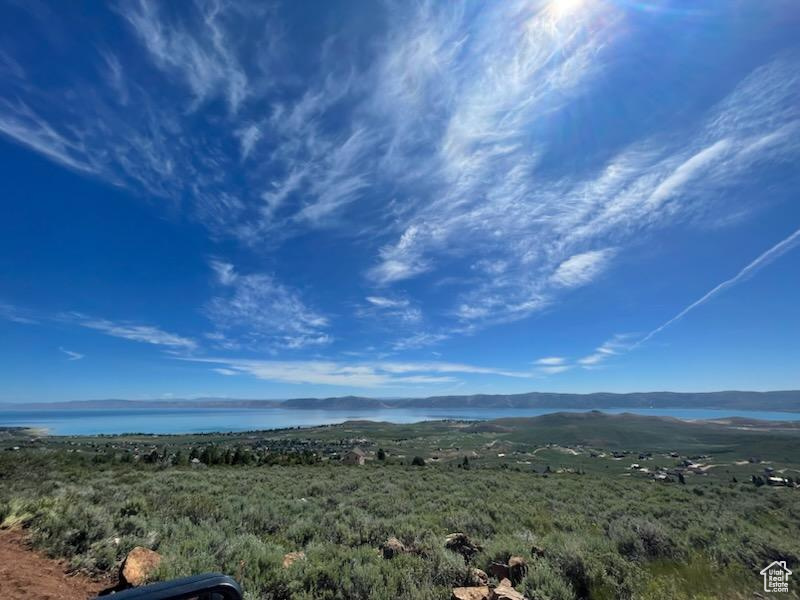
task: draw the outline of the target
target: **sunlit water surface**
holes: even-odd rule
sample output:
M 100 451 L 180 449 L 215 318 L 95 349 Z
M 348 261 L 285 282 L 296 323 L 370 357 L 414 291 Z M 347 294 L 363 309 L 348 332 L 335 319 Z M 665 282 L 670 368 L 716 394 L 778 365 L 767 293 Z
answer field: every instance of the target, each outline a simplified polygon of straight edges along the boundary
M 221 408 L 162 408 L 136 409 L 51 410 L 0 411 L 0 426 L 21 426 L 47 429 L 51 434 L 76 435 L 131 433 L 190 433 L 220 431 L 241 431 L 310 426 L 339 423 L 349 420 L 363 420 L 408 423 L 431 420 L 453 419 L 462 420 L 484 420 L 508 417 L 530 417 L 556 412 L 553 408 L 531 409 L 492 408 L 438 409 L 413 408 L 369 410 L 293 410 L 277 408 L 261 409 Z M 716 419 L 728 417 L 790 421 L 800 421 L 800 413 L 753 411 L 689 409 L 609 409 L 601 409 L 607 413 L 627 412 L 645 415 L 666 416 L 684 419 Z M 587 412 L 582 410 L 566 410 L 563 412 Z

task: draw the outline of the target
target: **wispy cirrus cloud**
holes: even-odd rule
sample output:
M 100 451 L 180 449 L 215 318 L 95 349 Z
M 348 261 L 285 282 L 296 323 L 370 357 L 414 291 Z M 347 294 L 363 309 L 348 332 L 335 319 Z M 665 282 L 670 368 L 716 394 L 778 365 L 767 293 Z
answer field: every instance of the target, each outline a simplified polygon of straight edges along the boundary
M 68 168 L 94 176 L 139 194 L 186 204 L 192 217 L 206 225 L 213 234 L 247 240 L 254 230 L 251 220 L 258 217 L 258 210 L 247 202 L 255 200 L 242 176 L 238 157 L 228 151 L 232 141 L 239 141 L 243 159 L 253 150 L 260 136 L 259 118 L 238 121 L 237 112 L 248 99 L 262 99 L 269 88 L 268 75 L 275 53 L 271 9 L 249 3 L 188 2 L 179 11 L 145 0 L 117 5 L 116 14 L 150 59 L 150 70 L 133 52 L 125 55 L 109 51 L 107 42 L 93 42 L 98 56 L 86 63 L 96 65 L 95 80 L 67 77 L 62 86 L 51 90 L 44 84 L 34 85 L 23 76 L 8 80 L 9 85 L 0 98 L 0 133 Z M 225 125 L 225 136 L 209 135 L 193 126 L 200 120 Z M 247 29 L 257 30 L 268 42 L 240 34 Z M 258 59 L 243 60 L 259 42 Z M 218 100 L 225 102 L 225 110 L 220 112 Z
M 0 318 L 9 321 L 21 324 L 38 324 L 39 320 L 38 316 L 33 313 L 32 312 L 4 302 L 0 302 Z
M 458 381 L 455 376 L 479 374 L 518 378 L 531 378 L 534 374 L 464 364 L 437 362 L 373 362 L 355 363 L 325 360 L 276 361 L 238 358 L 191 358 L 184 360 L 215 365 L 213 371 L 227 375 L 241 374 L 269 381 L 296 384 L 315 384 L 364 388 L 385 388 L 421 385 L 451 384 Z
M 176 7 L 140 0 L 118 5 L 114 12 L 146 60 L 104 50 L 109 44 L 96 44 L 96 80 L 66 76 L 61 87 L 33 86 L 25 79 L 26 65 L 0 55 L 0 68 L 10 76 L 0 103 L 0 133 L 61 165 L 184 208 L 217 239 L 234 239 L 256 254 L 271 251 L 291 237 L 326 232 L 372 259 L 356 283 L 358 297 L 408 302 L 407 306 L 349 302 L 357 319 L 382 312 L 409 325 L 386 344 L 399 352 L 473 333 L 494 324 L 518 320 L 557 305 L 558 299 L 609 274 L 641 240 L 655 231 L 678 225 L 723 223 L 752 207 L 732 204 L 726 193 L 760 165 L 790 164 L 800 153 L 797 54 L 775 55 L 753 71 L 719 101 L 680 129 L 647 127 L 582 169 L 553 169 L 562 156 L 553 150 L 553 122 L 567 130 L 591 120 L 569 121 L 613 69 L 632 26 L 624 5 L 594 0 L 579 3 L 515 1 L 467 5 L 427 2 L 387 4 L 385 25 L 354 43 L 337 30 L 295 62 L 281 50 L 284 30 L 277 11 L 252 2 L 192 1 Z M 309 306 L 290 283 L 262 273 L 241 274 L 228 264 L 230 281 L 219 280 L 219 292 L 205 307 L 217 327 L 215 343 L 231 349 L 242 341 L 291 348 L 314 347 L 330 342 L 330 319 Z M 445 278 L 454 283 L 445 290 L 437 286 Z M 396 291 L 401 284 L 415 293 Z
M 191 30 L 174 21 L 170 22 L 164 14 L 163 6 L 149 0 L 139 0 L 121 4 L 118 9 L 123 17 L 127 20 L 146 48 L 157 66 L 164 71 L 182 77 L 194 96 L 193 103 L 194 108 L 217 94 L 223 94 L 231 111 L 235 112 L 248 94 L 248 77 L 237 56 L 237 39 L 226 30 L 224 23 L 226 13 L 219 2 L 195 2 L 194 26 Z
M 615 253 L 614 249 L 602 249 L 589 251 L 571 256 L 559 264 L 551 278 L 555 284 L 569 288 L 578 287 L 589 283 L 596 279 L 605 269 Z
M 385 362 L 374 363 L 373 366 L 378 369 L 390 373 L 399 374 L 417 372 L 448 373 L 477 374 L 486 374 L 497 375 L 505 377 L 522 378 L 530 378 L 533 374 L 525 372 L 509 370 L 458 363 L 438 362 L 393 362 L 389 361 Z
M 387 308 L 391 309 L 402 308 L 406 308 L 409 304 L 408 300 L 402 299 L 395 299 L 379 296 L 367 296 L 366 299 L 370 304 L 380 308 Z
M 401 351 L 412 350 L 434 345 L 442 342 L 450 338 L 453 334 L 433 331 L 419 331 L 396 339 L 392 344 L 392 349 L 396 351 Z
M 552 375 L 562 373 L 567 371 L 571 369 L 573 365 L 559 365 L 555 366 L 543 366 L 538 369 L 538 372 L 547 375 Z
M 603 274 L 637 237 L 655 229 L 704 219 L 713 224 L 720 220 L 714 209 L 726 200 L 722 190 L 738 185 L 742 177 L 759 161 L 786 162 L 799 153 L 800 111 L 792 101 L 792 88 L 799 82 L 790 57 L 782 57 L 756 70 L 723 100 L 710 110 L 703 123 L 678 144 L 664 136 L 654 135 L 625 147 L 592 178 L 575 180 L 536 178 L 536 155 L 530 153 L 530 145 L 494 147 L 495 155 L 475 151 L 452 172 L 469 173 L 471 167 L 488 164 L 499 177 L 496 181 L 478 171 L 468 179 L 467 194 L 456 185 L 439 200 L 411 214 L 396 243 L 385 245 L 371 274 L 376 283 L 389 284 L 435 271 L 440 263 L 449 264 L 454 256 L 479 256 L 483 259 L 475 264 L 485 265 L 485 277 L 461 295 L 456 315 L 460 321 L 474 323 L 515 320 L 547 307 L 565 289 L 590 283 Z M 533 110 L 525 116 L 528 127 L 535 126 L 537 115 Z M 581 77 L 602 66 L 602 59 L 598 59 Z M 479 127 L 477 131 L 490 135 L 494 127 Z
M 215 260 L 210 263 L 220 288 L 218 294 L 207 303 L 205 313 L 217 329 L 217 339 L 233 340 L 244 346 L 292 349 L 329 344 L 333 340 L 327 332 L 329 325 L 328 318 L 308 307 L 297 291 L 279 283 L 272 275 L 261 273 L 241 273 L 230 263 Z
M 0 132 L 50 159 L 59 164 L 78 171 L 89 173 L 98 174 L 100 169 L 87 154 L 87 150 L 80 136 L 69 136 L 67 132 L 59 131 L 52 125 L 33 110 L 28 104 L 21 100 L 12 101 L 3 99 L 0 103 Z
M 569 362 L 566 357 L 544 357 L 534 361 L 535 369 L 537 373 L 545 375 L 553 375 L 562 373 L 571 369 L 575 366 Z
M 261 128 L 254 124 L 249 124 L 237 130 L 235 134 L 239 139 L 241 156 L 243 160 L 247 159 L 262 136 Z
M 557 357 L 544 357 L 536 360 L 533 364 L 544 366 L 556 366 L 563 365 L 567 360 L 563 357 Z
M 59 351 L 65 355 L 68 361 L 75 361 L 83 359 L 85 356 L 84 354 L 69 350 L 59 346 Z
M 414 305 L 408 298 L 371 295 L 364 298 L 367 304 L 356 313 L 362 318 L 371 318 L 379 320 L 387 320 L 397 322 L 407 326 L 413 326 L 421 322 L 423 318 L 420 308 Z
M 129 322 L 117 322 L 104 319 L 99 319 L 78 313 L 70 313 L 61 317 L 61 319 L 74 323 L 83 327 L 101 332 L 109 336 L 158 346 L 171 350 L 184 351 L 194 351 L 197 347 L 196 341 L 188 337 L 165 331 L 157 327 Z
M 168 351 L 192 352 L 198 349 L 198 344 L 193 338 L 166 331 L 156 326 L 134 322 L 129 320 L 117 321 L 97 317 L 74 311 L 54 313 L 25 309 L 9 304 L 0 302 L 0 318 L 26 325 L 46 326 L 54 324 L 80 327 L 96 331 L 109 336 L 161 347 Z M 71 360 L 78 360 L 85 358 L 83 354 L 60 347 L 58 349 Z
M 584 368 L 593 368 L 612 357 L 628 351 L 634 346 L 635 338 L 634 334 L 616 334 L 596 348 L 593 352 L 577 360 L 577 363 Z

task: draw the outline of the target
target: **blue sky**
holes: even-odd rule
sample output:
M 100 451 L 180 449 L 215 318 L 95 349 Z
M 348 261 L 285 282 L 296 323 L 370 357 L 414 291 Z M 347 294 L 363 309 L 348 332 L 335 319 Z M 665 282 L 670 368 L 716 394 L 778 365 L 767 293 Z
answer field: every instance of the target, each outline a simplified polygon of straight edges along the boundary
M 3 167 L 0 240 L 0 401 L 217 396 L 264 398 L 356 394 L 395 396 L 487 392 L 779 389 L 800 388 L 800 168 L 800 14 L 794 2 L 578 0 L 503 2 L 275 3 L 226 1 L 71 3 L 4 1 L 0 13 L 0 163 Z

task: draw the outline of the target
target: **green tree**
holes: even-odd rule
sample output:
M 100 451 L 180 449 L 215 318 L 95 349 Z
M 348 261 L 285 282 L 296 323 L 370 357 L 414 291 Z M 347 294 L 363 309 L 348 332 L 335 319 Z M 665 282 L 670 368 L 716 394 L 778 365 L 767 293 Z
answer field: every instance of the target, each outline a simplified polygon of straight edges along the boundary
M 175 454 L 173 460 L 173 464 L 179 466 L 184 466 L 188 464 L 189 460 L 186 454 L 183 450 L 179 449 Z

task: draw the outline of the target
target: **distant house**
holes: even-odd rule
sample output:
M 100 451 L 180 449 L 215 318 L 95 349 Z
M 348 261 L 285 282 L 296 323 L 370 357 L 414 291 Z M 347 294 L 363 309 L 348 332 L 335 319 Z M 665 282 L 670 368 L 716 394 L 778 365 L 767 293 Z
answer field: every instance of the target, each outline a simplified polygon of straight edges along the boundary
M 771 476 L 767 478 L 767 484 L 774 486 L 788 486 L 789 482 L 787 479 L 782 477 Z
M 364 465 L 365 463 L 366 454 L 359 448 L 354 448 L 342 455 L 341 461 L 343 464 L 356 465 Z

